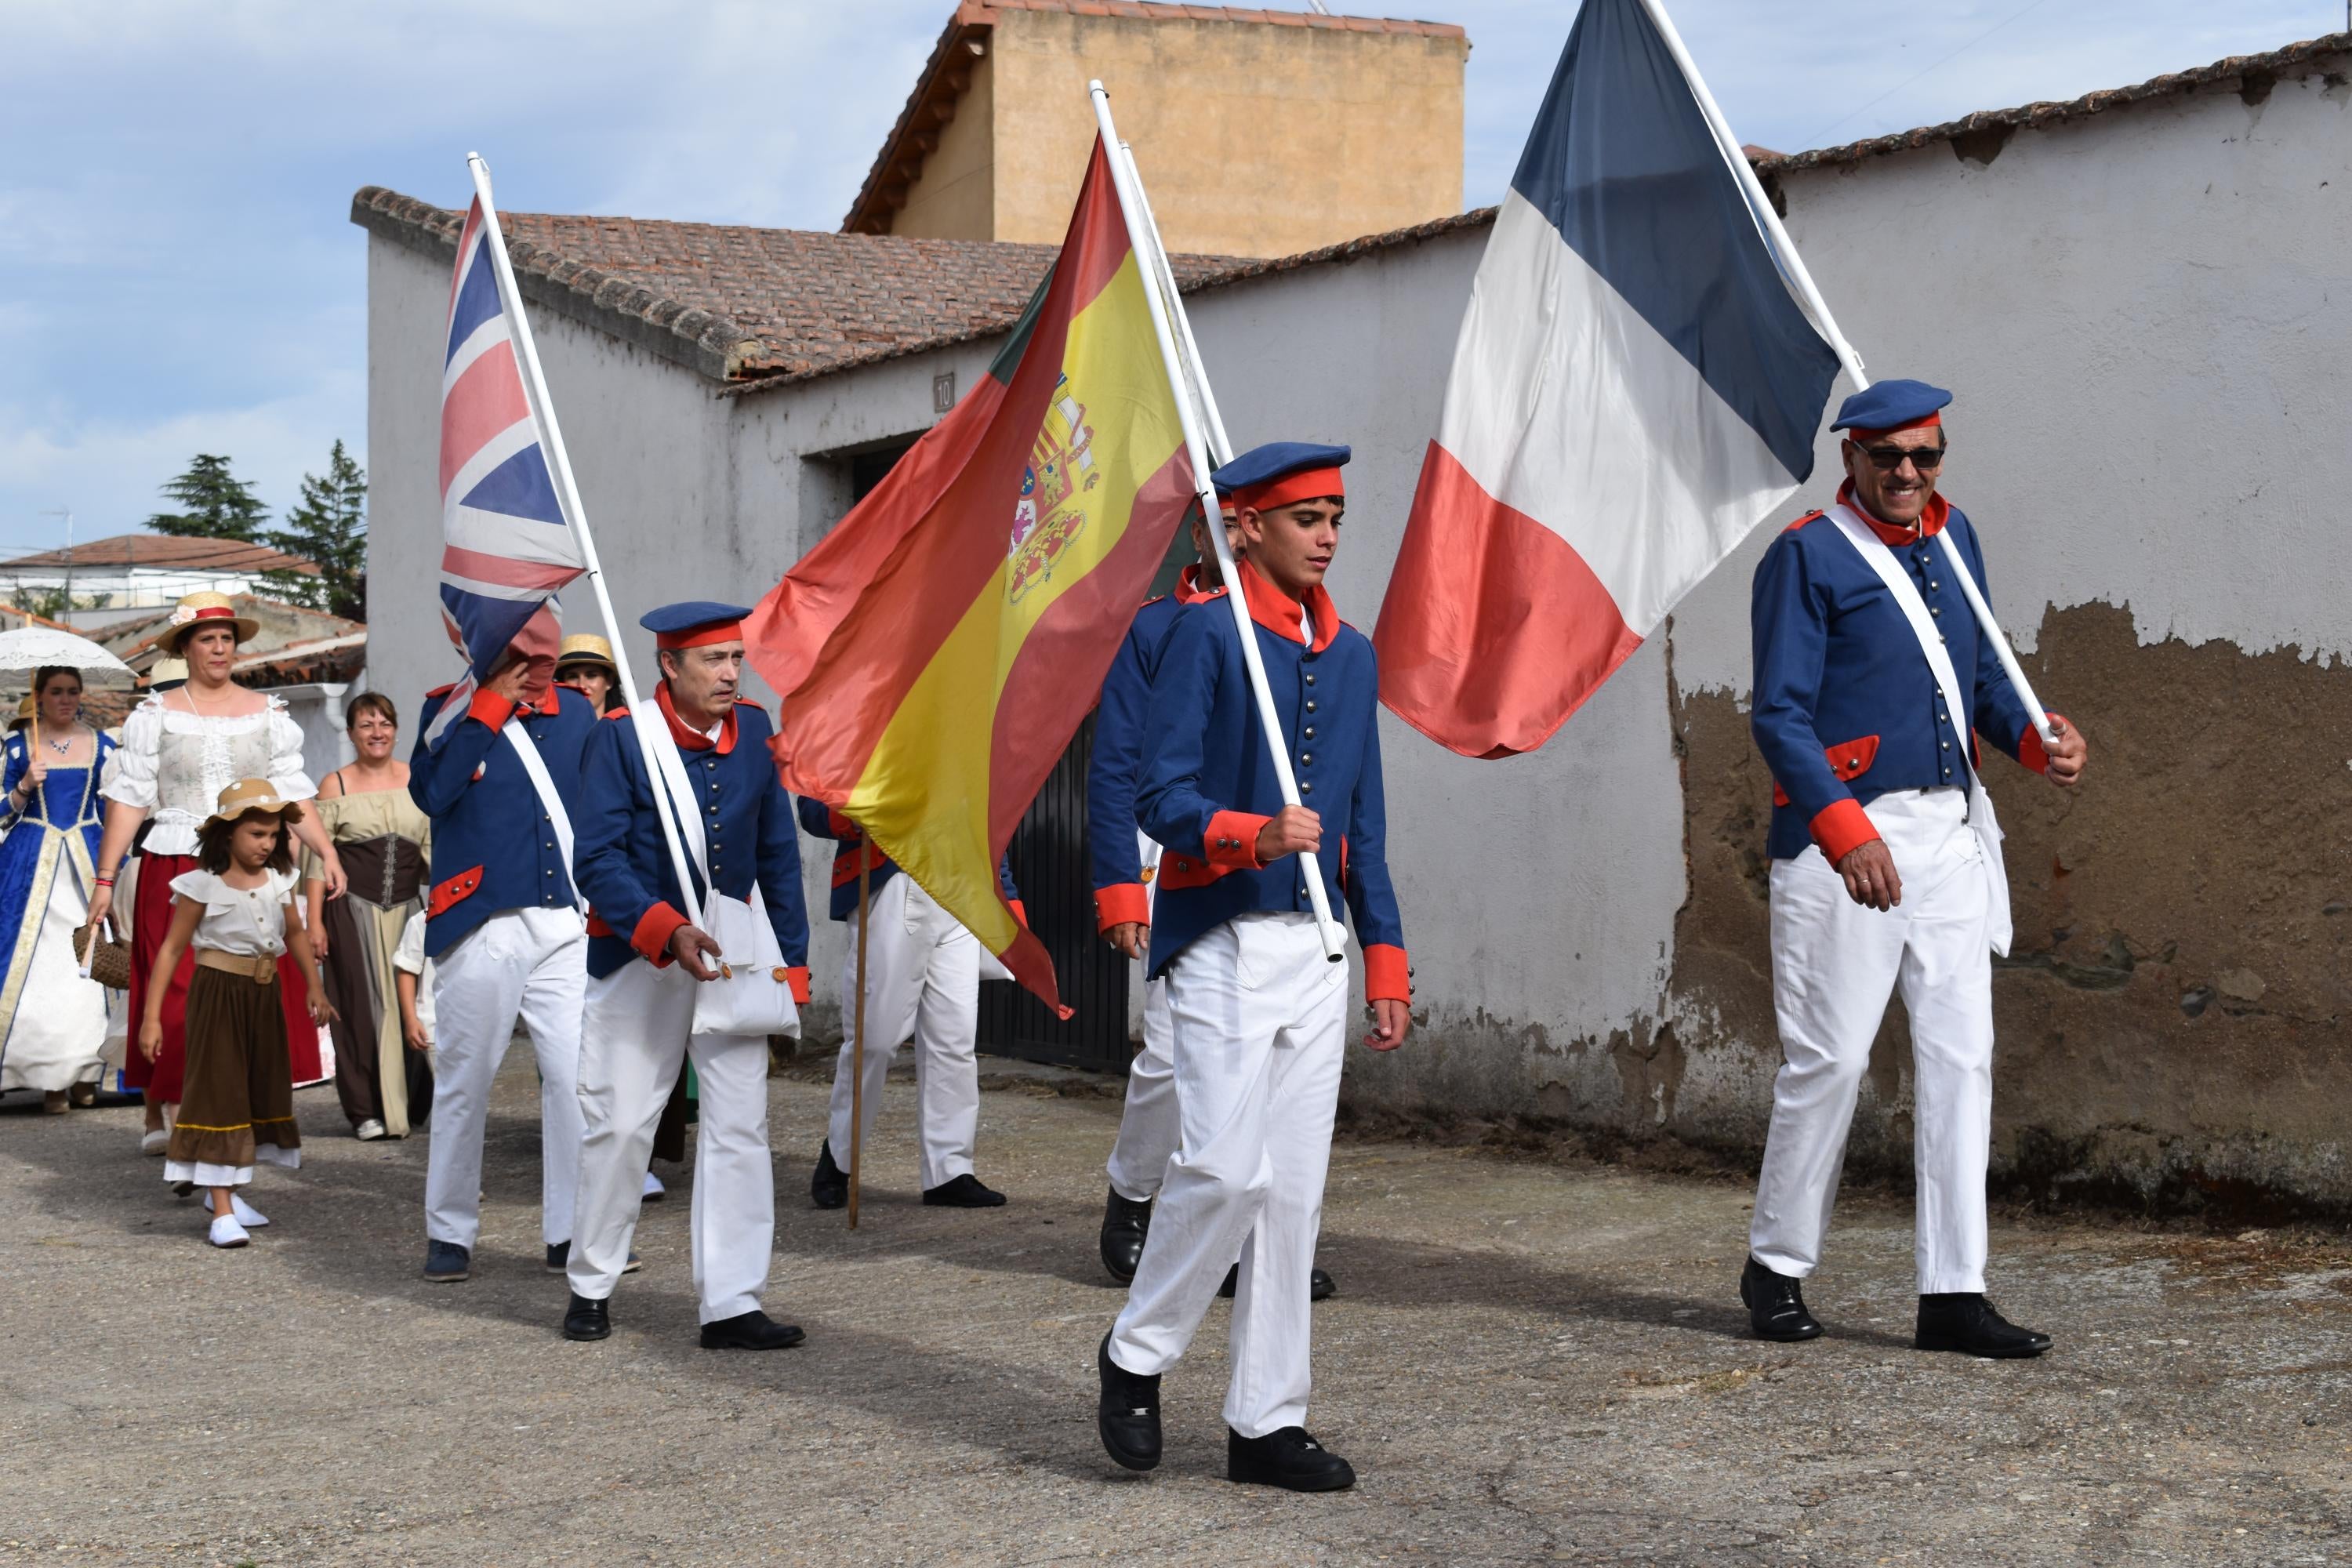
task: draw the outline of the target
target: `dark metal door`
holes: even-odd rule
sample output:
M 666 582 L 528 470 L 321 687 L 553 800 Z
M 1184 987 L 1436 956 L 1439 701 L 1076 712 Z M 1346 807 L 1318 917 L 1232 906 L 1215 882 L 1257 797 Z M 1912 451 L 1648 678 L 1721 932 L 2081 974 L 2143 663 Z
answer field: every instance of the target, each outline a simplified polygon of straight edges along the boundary
M 1097 934 L 1087 836 L 1086 772 L 1097 722 L 1088 715 L 1016 830 L 1010 850 L 1012 870 L 1032 927 L 1052 957 L 1063 1002 L 1075 1010 L 1070 1020 L 1058 1020 L 1028 991 L 1010 982 L 982 983 L 977 1042 L 982 1051 L 1029 1060 L 1125 1074 L 1132 1056 L 1127 1019 L 1130 963 Z

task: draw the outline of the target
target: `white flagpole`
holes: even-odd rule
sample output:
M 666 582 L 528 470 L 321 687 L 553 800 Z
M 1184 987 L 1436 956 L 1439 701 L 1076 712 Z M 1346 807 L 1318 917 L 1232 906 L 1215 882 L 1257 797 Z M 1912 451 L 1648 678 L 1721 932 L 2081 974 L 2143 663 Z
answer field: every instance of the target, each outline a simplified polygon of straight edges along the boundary
M 1193 469 L 1195 497 L 1212 524 L 1208 528 L 1228 590 L 1225 598 L 1235 619 L 1244 663 L 1282 797 L 1286 805 L 1299 805 L 1301 799 L 1238 574 L 1222 528 L 1215 523 L 1221 512 L 1212 477 L 1213 464 L 1201 427 L 1161 292 L 1154 279 L 1147 277 L 1146 300 Z M 1121 152 L 1103 84 L 1094 79 L 1088 86 L 1108 163 L 1138 263 L 1158 272 L 1156 237 L 1145 221 L 1136 192 L 1140 188 Z M 1297 858 L 1327 956 L 1334 963 L 1344 960 L 1345 933 L 1332 916 L 1316 854 L 1302 851 Z
M 535 425 L 547 452 L 561 511 L 581 550 L 586 574 L 612 647 L 616 675 L 631 721 L 637 728 L 642 759 L 657 798 L 669 795 L 667 776 L 656 763 L 656 733 L 648 731 L 658 716 L 647 714 L 638 697 L 625 647 L 551 404 L 499 226 L 487 164 L 478 153 L 469 153 L 467 160 L 482 208 L 488 251 Z M 656 811 L 687 914 L 697 927 L 707 930 L 673 813 Z M 673 811 L 691 806 L 681 804 L 672 800 Z
M 1692 89 L 1723 157 L 1734 168 L 1754 216 L 1809 315 L 1830 344 L 1858 391 L 1872 384 L 1860 356 L 1841 330 L 1668 15 L 1662 0 L 1640 0 Z M 2004 633 L 1947 531 L 1937 538 L 1948 565 L 2045 747 L 2055 744 L 2055 732 Z

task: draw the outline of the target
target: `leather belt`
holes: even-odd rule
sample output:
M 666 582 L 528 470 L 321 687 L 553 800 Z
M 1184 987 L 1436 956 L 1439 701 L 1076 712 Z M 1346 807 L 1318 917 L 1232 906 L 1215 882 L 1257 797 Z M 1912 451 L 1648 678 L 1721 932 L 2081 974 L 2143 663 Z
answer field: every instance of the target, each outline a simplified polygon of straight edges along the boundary
M 271 954 L 254 955 L 237 954 L 208 948 L 194 948 L 194 960 L 198 966 L 214 969 L 250 978 L 257 984 L 267 984 L 277 977 L 278 958 Z

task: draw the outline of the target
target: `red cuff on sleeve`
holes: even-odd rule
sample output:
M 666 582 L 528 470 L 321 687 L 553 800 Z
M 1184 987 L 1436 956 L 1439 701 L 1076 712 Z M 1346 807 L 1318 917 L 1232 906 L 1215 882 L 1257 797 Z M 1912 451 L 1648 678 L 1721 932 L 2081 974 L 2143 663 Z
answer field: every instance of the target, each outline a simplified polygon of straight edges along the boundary
M 2035 773 L 2046 773 L 2049 760 L 2048 754 L 2037 730 L 2030 722 L 2021 739 L 2018 760 L 2023 766 Z M 2048 713 L 2044 716 L 2050 720 L 2063 721 L 2064 716 L 2054 713 Z
M 1262 869 L 1256 847 L 1259 834 L 1271 818 L 1265 816 L 1227 810 L 1215 813 L 1210 821 L 1204 841 L 1203 855 L 1210 866 L 1224 869 Z
M 856 823 L 835 809 L 828 808 L 827 815 L 828 828 L 832 836 L 838 839 L 845 841 L 856 841 L 862 838 L 862 832 Z
M 688 923 L 687 917 L 666 903 L 656 903 L 643 916 L 630 935 L 630 946 L 659 967 L 671 962 L 668 952 L 669 942 L 676 931 Z
M 1007 906 L 1016 921 L 1024 930 L 1028 928 L 1024 903 L 1020 899 L 1007 900 Z
M 789 967 L 786 971 L 786 980 L 796 1005 L 807 1005 L 811 995 L 811 975 L 808 967 Z
M 1833 803 L 1813 817 L 1810 832 L 1832 867 L 1859 846 L 1882 837 L 1860 803 L 1850 797 Z
M 488 689 L 476 691 L 467 708 L 467 716 L 481 722 L 495 731 L 500 730 L 514 711 L 514 704 Z
M 1373 944 L 1363 948 L 1365 969 L 1365 992 L 1368 1002 L 1386 999 L 1410 1003 L 1412 973 L 1406 950 L 1391 944 Z
M 1106 931 L 1121 923 L 1150 924 L 1151 916 L 1149 891 L 1143 883 L 1136 882 L 1097 889 L 1094 895 L 1099 931 Z

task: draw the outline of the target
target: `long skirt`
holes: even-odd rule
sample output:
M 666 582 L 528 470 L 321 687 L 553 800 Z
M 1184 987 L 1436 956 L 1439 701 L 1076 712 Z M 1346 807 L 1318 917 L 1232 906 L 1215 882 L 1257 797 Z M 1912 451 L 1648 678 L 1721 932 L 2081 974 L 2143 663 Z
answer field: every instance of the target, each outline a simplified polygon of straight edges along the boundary
M 166 1181 L 190 1181 L 207 1187 L 249 1184 L 256 1163 L 299 1167 L 300 1137 L 294 1117 L 285 1016 L 281 1003 L 282 977 L 257 984 L 246 974 L 196 967 L 187 988 L 184 1014 L 184 1071 L 179 1117 L 173 1125 L 166 1155 Z
M 330 948 L 322 979 L 339 1017 L 333 1025 L 335 1088 L 345 1116 L 354 1128 L 370 1120 L 381 1121 L 389 1137 L 404 1137 L 429 1112 L 432 1081 L 428 1058 L 407 1047 L 402 1028 L 392 959 L 408 918 L 422 906 L 415 900 L 385 908 L 352 892 L 323 905 Z
M 198 866 L 195 858 L 142 851 L 132 900 L 130 1015 L 134 1043 L 154 962 L 169 930 L 173 901 L 170 882 Z M 125 1086 L 142 1092 L 152 1103 L 182 1104 L 184 1095 L 185 1010 L 194 964 L 192 950 L 169 979 L 161 1011 L 163 1043 L 152 1064 L 134 1044 L 127 1054 L 124 1074 Z M 317 1026 L 308 1017 L 300 966 L 289 955 L 280 960 L 278 992 L 285 1016 L 283 1037 L 289 1045 L 291 1082 L 310 1083 L 323 1078 Z
M 57 1092 L 100 1078 L 108 1034 L 108 992 L 82 974 L 72 947 L 73 931 L 85 919 L 86 904 L 79 878 L 65 837 L 29 819 L 15 827 L 7 851 L 0 851 L 0 909 L 16 923 L 3 934 L 14 943 L 0 969 L 0 1089 L 26 1089 Z M 9 893 L 24 900 L 11 909 Z

